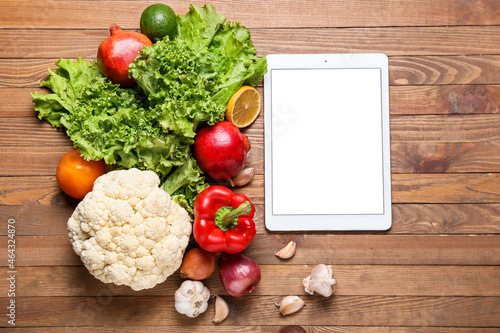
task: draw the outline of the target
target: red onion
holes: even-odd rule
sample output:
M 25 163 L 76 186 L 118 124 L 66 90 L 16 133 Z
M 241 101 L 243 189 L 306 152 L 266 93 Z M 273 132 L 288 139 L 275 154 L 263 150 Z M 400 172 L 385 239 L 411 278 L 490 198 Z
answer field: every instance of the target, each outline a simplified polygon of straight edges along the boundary
M 232 296 L 236 297 L 240 297 L 246 294 L 252 293 L 261 279 L 261 271 L 259 265 L 251 258 L 241 253 L 233 254 L 223 253 L 219 265 L 219 273 L 222 284 L 227 292 Z

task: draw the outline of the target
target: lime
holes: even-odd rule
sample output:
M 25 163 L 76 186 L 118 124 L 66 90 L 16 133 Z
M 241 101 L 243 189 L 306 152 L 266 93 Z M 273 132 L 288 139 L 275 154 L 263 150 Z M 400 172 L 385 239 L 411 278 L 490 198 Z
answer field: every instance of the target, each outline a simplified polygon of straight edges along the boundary
M 176 15 L 172 8 L 166 5 L 157 3 L 149 6 L 142 12 L 140 23 L 141 32 L 147 36 L 152 42 L 156 42 L 168 35 L 171 41 L 177 33 L 177 24 Z

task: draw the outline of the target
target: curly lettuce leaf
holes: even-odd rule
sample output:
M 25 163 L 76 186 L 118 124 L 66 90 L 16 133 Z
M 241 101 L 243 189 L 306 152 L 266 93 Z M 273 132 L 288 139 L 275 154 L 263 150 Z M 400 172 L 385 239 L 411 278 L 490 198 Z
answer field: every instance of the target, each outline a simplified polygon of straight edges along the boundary
M 85 86 L 89 84 L 95 79 L 104 77 L 97 66 L 88 61 L 83 60 L 83 58 L 78 58 L 76 62 L 72 60 L 62 59 L 58 60 L 55 64 L 59 67 L 54 72 L 49 68 L 48 72 L 49 76 L 48 80 L 41 82 L 41 87 L 45 87 L 51 90 L 54 94 L 46 95 L 42 95 L 36 92 L 32 94 L 35 110 L 39 112 L 38 117 L 46 120 L 54 127 L 69 126 L 70 116 L 79 110 L 75 109 L 75 104 Z
M 187 141 L 193 137 L 198 123 L 203 122 L 213 124 L 223 120 L 228 100 L 243 84 L 255 86 L 268 69 L 265 57 L 258 59 L 256 51 L 250 39 L 250 31 L 238 23 L 226 21 L 225 17 L 216 13 L 214 7 L 208 4 L 202 8 L 192 4 L 188 13 L 184 16 L 178 16 L 178 35 L 174 40 L 164 39 L 151 46 L 145 47 L 139 56 L 130 67 L 131 75 L 146 93 L 151 106 L 157 110 L 160 115 L 160 124 L 165 131 L 172 131 L 179 137 L 184 136 Z
M 224 114 L 226 106 L 213 100 L 212 95 L 211 83 L 201 77 L 199 59 L 192 50 L 183 45 L 165 39 L 149 47 L 145 48 L 131 66 L 130 72 L 138 84 L 145 92 L 152 108 L 158 113 L 160 124 L 164 131 L 170 131 L 180 138 L 192 143 L 192 138 L 194 138 L 196 125 L 201 122 L 213 124 L 224 119 Z
M 162 178 L 169 174 L 174 167 L 182 165 L 190 155 L 189 145 L 182 142 L 175 136 L 162 131 L 156 114 L 149 109 L 149 105 L 139 89 L 125 89 L 113 84 L 101 74 L 96 64 L 79 58 L 76 62 L 64 59 L 59 60 L 56 64 L 60 67 L 54 71 L 49 70 L 49 78 L 40 85 L 52 89 L 52 94 L 43 95 L 38 93 L 32 94 L 35 110 L 39 112 L 39 118 L 45 119 L 55 127 L 64 127 L 75 147 L 80 149 L 83 157 L 89 160 L 103 160 L 108 164 L 114 164 L 121 168 L 135 168 L 153 170 Z
M 208 47 L 214 37 L 219 30 L 220 26 L 226 21 L 225 17 L 216 13 L 215 8 L 211 5 L 206 5 L 203 7 L 198 7 L 192 3 L 188 12 L 185 16 L 177 15 L 178 30 L 178 34 L 177 38 L 188 45 L 194 52 L 200 52 Z
M 201 8 L 192 4 L 188 13 L 185 17 L 178 16 L 179 33 L 175 43 L 185 43 L 199 58 L 198 62 L 200 67 L 199 76 L 213 83 L 212 91 L 214 100 L 225 105 L 233 94 L 243 84 L 254 86 L 259 82 L 267 71 L 267 62 L 264 55 L 260 60 L 251 40 L 251 35 L 249 30 L 237 22 L 226 21 L 225 17 L 216 13 L 214 6 L 206 5 Z
M 192 213 L 192 206 L 197 194 L 208 186 L 202 173 L 192 156 L 190 149 L 199 123 L 214 124 L 224 119 L 227 101 L 242 84 L 254 86 L 261 80 L 267 69 L 266 57 L 259 59 L 250 38 L 250 31 L 238 23 L 226 21 L 225 17 L 216 13 L 214 7 L 209 5 L 202 7 L 191 5 L 188 13 L 184 16 L 178 16 L 178 36 L 172 41 L 167 37 L 153 45 L 146 47 L 130 66 L 130 75 L 138 82 L 138 87 L 127 89 L 111 83 L 100 71 L 96 63 L 79 58 L 75 61 L 61 58 L 56 64 L 58 68 L 53 71 L 49 69 L 49 78 L 40 85 L 49 89 L 52 93 L 44 95 L 35 92 L 31 95 L 39 118 L 47 120 L 53 127 L 64 127 L 75 147 L 80 148 L 83 157 L 89 160 L 103 160 L 108 164 L 113 164 L 120 168 L 137 168 L 155 171 L 164 182 L 163 187 L 175 200 Z
M 194 159 L 195 158 L 190 158 L 185 163 L 185 164 L 177 168 L 166 180 L 162 185 L 162 188 L 168 193 L 172 195 L 172 199 L 186 209 L 191 215 L 194 214 L 192 207 L 197 194 L 209 186 L 207 185 L 204 180 L 203 174 L 201 170 Z

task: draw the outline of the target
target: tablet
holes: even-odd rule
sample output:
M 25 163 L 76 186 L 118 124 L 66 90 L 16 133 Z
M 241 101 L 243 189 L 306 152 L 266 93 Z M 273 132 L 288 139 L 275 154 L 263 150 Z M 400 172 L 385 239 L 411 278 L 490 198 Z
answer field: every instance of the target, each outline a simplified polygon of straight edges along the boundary
M 265 166 L 265 225 L 270 231 L 321 230 L 388 230 L 392 223 L 391 204 L 388 69 L 388 60 L 386 54 L 275 54 L 267 56 L 268 70 L 264 78 Z

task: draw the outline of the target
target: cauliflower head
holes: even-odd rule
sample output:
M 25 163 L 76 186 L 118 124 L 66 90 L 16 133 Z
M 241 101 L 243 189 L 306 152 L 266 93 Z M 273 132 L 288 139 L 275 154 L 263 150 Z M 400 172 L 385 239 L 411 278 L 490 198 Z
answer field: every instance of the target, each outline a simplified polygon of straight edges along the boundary
M 129 286 L 135 291 L 151 288 L 164 281 L 180 267 L 184 252 L 188 244 L 192 229 L 189 215 L 186 210 L 170 199 L 169 194 L 159 188 L 160 178 L 152 171 L 141 171 L 137 169 L 111 171 L 95 180 L 93 189 L 78 205 L 68 221 L 69 238 L 74 250 L 79 256 L 90 273 L 103 282 Z

